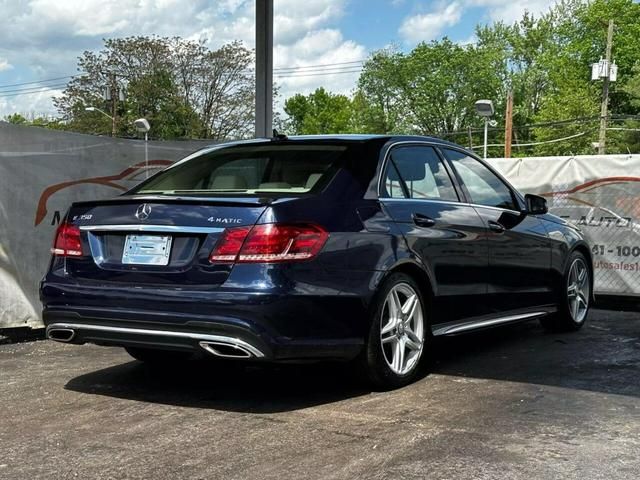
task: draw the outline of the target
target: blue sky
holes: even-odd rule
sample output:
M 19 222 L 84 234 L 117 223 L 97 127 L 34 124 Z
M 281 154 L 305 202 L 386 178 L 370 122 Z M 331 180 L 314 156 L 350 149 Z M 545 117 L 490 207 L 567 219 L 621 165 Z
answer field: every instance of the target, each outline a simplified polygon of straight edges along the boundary
M 253 48 L 254 0 L 0 0 L 0 108 L 0 117 L 15 112 L 31 115 L 56 114 L 50 97 L 61 92 L 65 79 L 11 86 L 20 83 L 41 81 L 76 73 L 76 59 L 83 51 L 100 49 L 103 38 L 136 35 L 175 35 L 205 41 L 212 49 L 237 38 Z M 359 64 L 373 51 L 391 45 L 408 51 L 419 42 L 440 38 L 445 35 L 457 42 L 471 42 L 476 23 L 489 23 L 499 20 L 511 22 L 521 17 L 526 9 L 536 14 L 547 10 L 555 0 L 457 0 L 448 2 L 437 0 L 274 0 L 275 32 L 274 65 L 283 98 L 297 92 L 308 93 L 320 86 L 342 93 L 351 93 L 357 80 Z M 334 70 L 318 69 L 316 65 L 335 65 Z M 298 68 L 277 74 L 277 68 Z

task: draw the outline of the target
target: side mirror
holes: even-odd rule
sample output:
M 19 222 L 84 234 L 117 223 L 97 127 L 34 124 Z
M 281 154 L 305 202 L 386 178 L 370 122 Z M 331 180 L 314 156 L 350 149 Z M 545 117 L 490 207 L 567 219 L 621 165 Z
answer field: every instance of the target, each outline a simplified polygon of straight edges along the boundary
M 544 214 L 548 212 L 547 202 L 545 198 L 537 195 L 531 194 L 525 194 L 526 209 L 526 213 L 535 215 L 538 214 Z

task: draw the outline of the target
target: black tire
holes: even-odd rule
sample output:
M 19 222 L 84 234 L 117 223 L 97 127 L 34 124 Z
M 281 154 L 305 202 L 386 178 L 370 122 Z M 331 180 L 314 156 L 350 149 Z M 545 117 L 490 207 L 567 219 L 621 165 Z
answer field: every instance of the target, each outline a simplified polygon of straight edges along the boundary
M 586 321 L 591 303 L 591 270 L 588 261 L 582 253 L 575 251 L 570 255 L 563 277 L 562 287 L 559 293 L 557 313 L 543 318 L 540 321 L 542 325 L 547 331 L 554 332 L 564 332 L 577 331 L 583 326 Z M 580 294 L 574 297 L 570 293 L 570 285 L 572 285 L 574 280 L 573 276 L 575 272 L 574 268 L 580 268 L 584 273 L 585 277 L 579 282 Z M 578 309 L 576 315 L 575 302 L 575 298 L 580 298 Z
M 128 354 L 135 359 L 149 364 L 168 365 L 179 362 L 183 362 L 188 360 L 194 355 L 189 352 L 136 347 L 124 347 Z
M 424 364 L 426 346 L 430 344 L 431 332 L 427 314 L 427 306 L 420 287 L 412 277 L 402 273 L 394 273 L 383 282 L 378 291 L 371 309 L 370 327 L 365 342 L 365 348 L 358 360 L 359 368 L 374 387 L 383 390 L 399 388 L 412 382 L 419 374 Z M 422 332 L 415 331 L 417 317 L 405 321 L 412 322 L 413 328 L 402 326 L 402 336 L 413 334 L 411 338 L 407 337 L 412 344 L 411 348 L 402 344 L 403 351 L 410 350 L 406 361 L 408 366 L 411 361 L 412 368 L 404 373 L 395 372 L 388 362 L 389 354 L 388 343 L 383 349 L 382 334 L 382 326 L 383 316 L 389 314 L 389 308 L 386 304 L 391 291 L 396 287 L 403 289 L 407 287 L 415 292 L 418 300 L 416 308 L 420 308 L 420 312 L 422 320 Z M 399 342 L 401 334 L 396 326 L 396 335 L 385 334 L 385 339 L 394 338 L 393 342 Z M 413 338 L 419 338 L 421 342 L 421 347 L 414 362 L 416 350 L 412 350 L 415 345 Z M 399 348 L 400 343 L 396 343 L 390 348 L 395 352 L 394 348 Z

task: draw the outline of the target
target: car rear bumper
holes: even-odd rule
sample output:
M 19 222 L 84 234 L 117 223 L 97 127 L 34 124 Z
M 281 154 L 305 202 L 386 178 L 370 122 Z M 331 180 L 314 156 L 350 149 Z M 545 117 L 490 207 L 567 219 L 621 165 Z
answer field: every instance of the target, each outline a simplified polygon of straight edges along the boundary
M 48 339 L 79 345 L 86 343 L 108 346 L 127 346 L 187 351 L 198 353 L 203 352 L 222 357 L 261 361 L 349 360 L 358 355 L 363 345 L 363 339 L 354 337 L 332 338 L 292 338 L 273 335 L 263 328 L 241 319 L 189 317 L 172 315 L 159 321 L 148 320 L 155 315 L 150 312 L 122 312 L 101 310 L 77 311 L 70 309 L 45 308 L 43 314 Z

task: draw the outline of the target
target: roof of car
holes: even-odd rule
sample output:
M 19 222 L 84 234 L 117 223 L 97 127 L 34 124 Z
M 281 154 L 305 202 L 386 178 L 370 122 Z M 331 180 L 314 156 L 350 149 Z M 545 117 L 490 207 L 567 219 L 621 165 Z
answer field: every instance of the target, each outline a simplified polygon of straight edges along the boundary
M 454 146 L 461 148 L 459 145 L 437 137 L 413 135 L 394 135 L 388 134 L 384 135 L 378 134 L 327 134 L 323 135 L 299 135 L 291 136 L 281 139 L 275 139 L 275 141 L 287 142 L 288 141 L 306 141 L 313 140 L 350 142 L 348 141 L 359 142 L 377 140 L 412 141 L 431 142 L 446 145 Z M 241 140 L 212 145 L 211 147 L 217 146 L 236 145 L 256 143 L 261 143 L 274 140 L 273 138 L 257 138 L 253 139 Z

